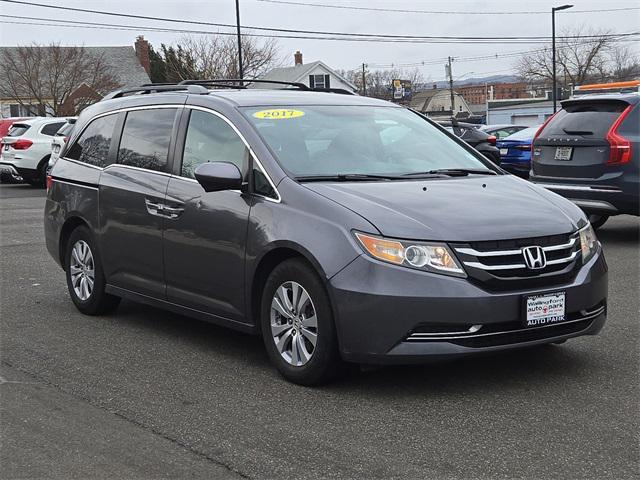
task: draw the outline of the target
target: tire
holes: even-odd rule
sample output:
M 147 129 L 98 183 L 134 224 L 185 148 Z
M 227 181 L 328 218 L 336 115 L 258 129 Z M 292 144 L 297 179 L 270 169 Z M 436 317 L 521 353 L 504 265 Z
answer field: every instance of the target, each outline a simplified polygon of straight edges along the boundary
M 590 214 L 588 217 L 591 224 L 594 229 L 598 229 L 598 228 L 602 227 L 609 218 L 609 216 L 607 215 Z
M 27 181 L 28 184 L 34 187 L 39 188 L 46 188 L 47 167 L 50 156 L 47 156 L 42 160 L 38 166 L 37 170 L 38 172 L 37 176 Z
M 121 298 L 105 293 L 105 284 L 104 273 L 96 244 L 88 228 L 84 226 L 78 226 L 71 234 L 65 248 L 65 269 L 68 289 L 72 300 L 78 310 L 86 315 L 98 315 L 112 312 L 118 305 Z M 93 272 L 93 283 L 91 284 L 91 272 Z M 74 274 L 72 277 L 72 269 Z
M 260 316 L 263 338 L 267 352 L 271 361 L 283 377 L 294 383 L 310 386 L 325 383 L 333 378 L 338 371 L 341 364 L 332 310 L 329 298 L 324 286 L 317 274 L 307 263 L 300 259 L 290 259 L 276 266 L 267 279 L 263 291 Z M 292 302 L 296 291 L 299 302 Z

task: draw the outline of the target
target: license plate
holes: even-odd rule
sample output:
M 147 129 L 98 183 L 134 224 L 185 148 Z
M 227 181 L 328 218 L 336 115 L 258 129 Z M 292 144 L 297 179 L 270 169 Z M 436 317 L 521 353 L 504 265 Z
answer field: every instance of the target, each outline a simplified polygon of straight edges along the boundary
M 566 320 L 565 309 L 565 292 L 554 292 L 556 293 L 527 296 L 525 300 L 525 325 L 528 327 L 542 326 L 562 322 Z
M 508 148 L 500 148 L 500 155 L 507 155 L 508 151 Z
M 557 160 L 567 161 L 571 159 L 572 151 L 572 147 L 557 147 L 556 150 L 554 159 Z

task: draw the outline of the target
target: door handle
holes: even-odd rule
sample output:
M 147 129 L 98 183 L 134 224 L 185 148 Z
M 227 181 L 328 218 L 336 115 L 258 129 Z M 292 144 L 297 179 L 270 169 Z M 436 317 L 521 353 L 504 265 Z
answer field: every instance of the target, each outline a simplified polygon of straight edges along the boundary
M 166 217 L 172 219 L 176 218 L 182 214 L 184 210 L 184 208 L 176 207 L 170 207 L 166 205 L 162 205 L 162 213 L 166 212 L 165 218 Z
M 158 203 L 148 199 L 145 199 L 145 205 L 147 210 L 149 214 L 159 216 L 163 216 L 162 213 L 163 205 L 160 203 Z

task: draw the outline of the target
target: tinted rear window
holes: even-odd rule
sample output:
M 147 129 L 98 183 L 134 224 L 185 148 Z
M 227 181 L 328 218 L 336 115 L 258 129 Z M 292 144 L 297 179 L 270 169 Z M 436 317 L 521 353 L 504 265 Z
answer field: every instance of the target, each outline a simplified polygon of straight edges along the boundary
M 161 109 L 143 110 L 128 112 L 121 139 L 118 154 L 118 163 L 157 171 L 163 171 L 167 164 L 168 150 L 177 108 L 171 108 Z
M 571 136 L 580 135 L 590 138 L 604 138 L 608 130 L 621 113 L 628 105 L 623 102 L 575 102 L 577 103 L 567 105 L 551 120 L 542 133 L 545 136 Z
M 8 136 L 12 136 L 16 137 L 21 136 L 30 129 L 30 125 L 26 124 L 13 124 L 9 130 L 7 134 Z
M 75 124 L 76 123 L 67 123 L 61 128 L 57 131 L 56 136 L 69 136 Z
M 537 131 L 540 126 L 533 126 L 535 127 L 530 127 L 519 131 L 505 138 L 505 140 L 531 140 Z

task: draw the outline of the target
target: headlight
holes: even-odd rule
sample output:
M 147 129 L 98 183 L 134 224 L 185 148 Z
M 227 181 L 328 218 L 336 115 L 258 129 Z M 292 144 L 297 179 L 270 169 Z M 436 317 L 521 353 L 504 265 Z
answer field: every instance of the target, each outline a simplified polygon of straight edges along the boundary
M 375 258 L 386 262 L 411 268 L 438 273 L 461 277 L 466 277 L 465 273 L 447 245 L 442 243 L 422 243 L 383 238 L 355 232 L 356 237 L 367 253 Z
M 583 263 L 586 263 L 595 253 L 597 248 L 598 242 L 594 231 L 590 223 L 588 225 L 582 228 L 579 232 L 580 240 L 581 244 L 581 248 Z

